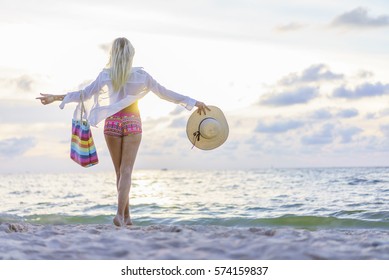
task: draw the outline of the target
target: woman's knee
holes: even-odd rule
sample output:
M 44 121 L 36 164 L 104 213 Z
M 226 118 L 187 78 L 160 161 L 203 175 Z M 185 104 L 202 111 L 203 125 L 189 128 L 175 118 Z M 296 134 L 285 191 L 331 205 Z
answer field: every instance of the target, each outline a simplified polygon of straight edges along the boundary
M 120 178 L 126 177 L 127 179 L 128 177 L 131 178 L 132 174 L 133 168 L 125 167 L 127 168 L 121 168 L 120 171 L 120 176 L 119 174 Z

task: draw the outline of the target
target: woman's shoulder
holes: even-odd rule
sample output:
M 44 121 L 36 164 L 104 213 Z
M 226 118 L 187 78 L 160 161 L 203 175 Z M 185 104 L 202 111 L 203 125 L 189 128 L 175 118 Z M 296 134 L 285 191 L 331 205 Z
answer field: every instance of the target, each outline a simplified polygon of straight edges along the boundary
M 100 71 L 99 75 L 102 76 L 109 76 L 111 69 L 109 68 L 104 68 Z
M 98 75 L 98 79 L 102 81 L 105 81 L 110 80 L 110 68 L 103 68 Z
M 149 75 L 143 68 L 144 67 L 133 67 L 131 71 L 130 81 L 142 82 L 146 81 Z
M 132 67 L 131 72 L 131 74 L 141 74 L 146 75 L 148 74 L 144 69 L 143 67 Z M 103 68 L 99 74 L 100 75 L 108 75 L 108 77 L 111 71 L 111 68 Z
M 131 72 L 134 73 L 143 74 L 147 74 L 143 67 L 132 67 Z

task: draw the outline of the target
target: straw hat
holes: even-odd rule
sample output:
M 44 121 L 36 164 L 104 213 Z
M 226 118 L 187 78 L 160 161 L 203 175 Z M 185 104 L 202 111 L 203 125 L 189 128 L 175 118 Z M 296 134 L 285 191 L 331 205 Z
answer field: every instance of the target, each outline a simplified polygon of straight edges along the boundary
M 192 144 L 198 148 L 204 150 L 209 150 L 217 148 L 225 142 L 228 136 L 229 130 L 228 124 L 226 119 L 222 111 L 218 107 L 212 106 L 208 106 L 211 111 L 206 111 L 206 115 L 202 114 L 200 115 L 196 110 L 189 118 L 187 124 L 186 132 L 189 139 Z

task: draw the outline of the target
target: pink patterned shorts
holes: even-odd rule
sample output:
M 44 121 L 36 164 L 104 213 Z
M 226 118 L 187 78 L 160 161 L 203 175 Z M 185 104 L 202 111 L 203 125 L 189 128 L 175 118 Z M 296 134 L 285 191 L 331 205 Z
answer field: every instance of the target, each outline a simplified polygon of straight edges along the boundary
M 109 117 L 105 121 L 104 134 L 116 137 L 121 137 L 126 136 L 132 134 L 137 134 L 142 133 L 142 125 L 140 115 L 135 113 L 123 112 L 119 111 L 119 112 Z

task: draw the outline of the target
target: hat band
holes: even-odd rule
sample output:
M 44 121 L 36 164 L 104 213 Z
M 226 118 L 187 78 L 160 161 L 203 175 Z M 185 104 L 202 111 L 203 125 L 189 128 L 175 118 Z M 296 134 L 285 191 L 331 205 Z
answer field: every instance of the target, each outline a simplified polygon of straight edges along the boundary
M 201 133 L 200 131 L 201 125 L 205 120 L 210 119 L 212 118 L 205 118 L 199 123 L 198 130 L 193 133 L 193 145 L 191 149 L 193 149 L 197 141 L 198 143 L 200 140 Z

